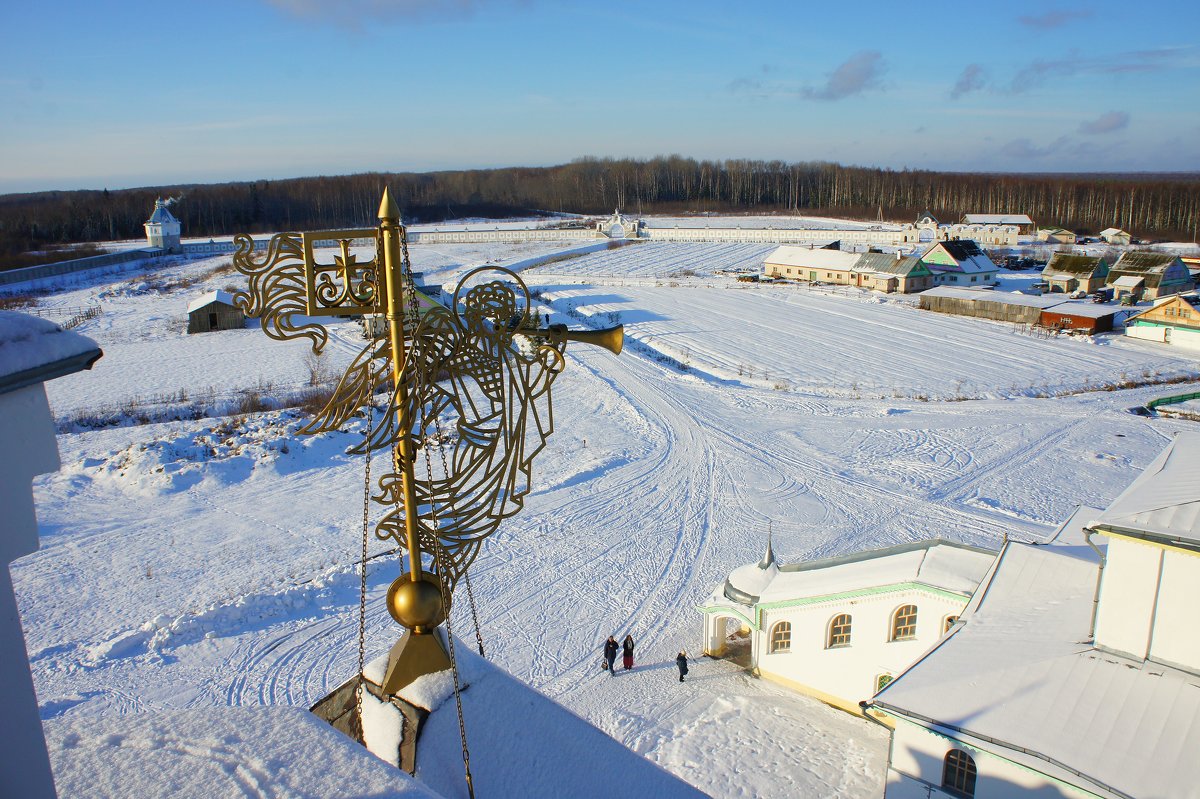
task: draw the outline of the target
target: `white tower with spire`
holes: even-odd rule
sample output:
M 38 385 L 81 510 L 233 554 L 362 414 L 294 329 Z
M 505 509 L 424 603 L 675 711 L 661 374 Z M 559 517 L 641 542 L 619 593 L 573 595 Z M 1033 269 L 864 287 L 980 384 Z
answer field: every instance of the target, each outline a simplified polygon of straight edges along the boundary
M 182 249 L 180 237 L 181 227 L 179 220 L 171 213 L 168 206 L 172 203 L 172 199 L 165 200 L 158 198 L 155 204 L 155 208 L 151 216 L 144 224 L 147 239 L 149 246 L 162 248 L 172 253 L 181 253 Z

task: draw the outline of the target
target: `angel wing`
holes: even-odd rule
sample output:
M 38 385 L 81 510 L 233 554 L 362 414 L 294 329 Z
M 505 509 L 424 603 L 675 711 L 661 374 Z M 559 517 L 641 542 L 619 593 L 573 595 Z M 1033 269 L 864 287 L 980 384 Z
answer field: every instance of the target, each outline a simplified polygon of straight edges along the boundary
M 321 352 L 327 340 L 327 333 L 321 325 L 314 322 L 299 321 L 297 317 L 304 318 L 306 311 L 306 289 L 303 268 L 303 248 L 301 238 L 295 234 L 277 234 L 270 239 L 266 252 L 260 259 L 254 256 L 254 241 L 246 233 L 234 236 L 235 252 L 233 258 L 234 267 L 249 278 L 247 291 L 233 291 L 233 303 L 248 316 L 260 318 L 263 331 L 269 336 L 278 340 L 305 338 L 311 339 L 313 352 Z

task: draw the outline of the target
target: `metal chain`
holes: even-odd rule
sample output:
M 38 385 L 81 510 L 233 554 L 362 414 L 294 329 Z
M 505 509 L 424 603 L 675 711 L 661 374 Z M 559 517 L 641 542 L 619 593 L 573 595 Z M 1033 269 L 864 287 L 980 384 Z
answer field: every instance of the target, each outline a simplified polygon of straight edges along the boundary
M 470 797 L 474 799 L 473 782 L 469 764 L 469 753 L 460 690 L 460 681 L 449 611 L 445 619 L 446 633 L 453 676 L 454 690 L 466 780 Z M 435 549 L 435 557 L 439 564 L 439 575 L 447 575 L 449 566 L 446 550 L 436 534 L 433 538 Z M 449 597 L 445 579 L 438 579 L 444 605 L 449 609 Z
M 470 580 L 469 570 L 464 570 L 463 575 L 467 590 L 469 606 L 478 650 L 481 657 L 486 657 L 476 605 Z M 444 476 L 449 480 L 450 473 L 440 417 L 434 416 L 435 438 Z M 412 273 L 407 247 L 406 232 L 401 238 L 403 255 L 402 260 L 405 270 L 405 278 L 410 288 L 415 288 L 415 280 Z M 409 292 L 409 305 L 414 318 L 418 317 L 419 311 L 415 289 Z M 452 495 L 449 500 L 451 516 L 455 515 Z M 430 485 L 432 485 L 432 474 L 431 468 L 427 469 Z M 427 421 L 422 417 L 422 429 L 424 430 Z M 428 450 L 426 450 L 427 467 L 428 465 Z M 422 404 L 422 415 L 425 408 Z
M 365 630 L 367 595 L 367 570 L 370 511 L 371 450 L 370 439 L 373 423 L 373 398 L 375 377 L 372 364 L 368 364 L 368 392 L 366 406 L 366 430 L 365 437 L 367 442 L 365 455 L 362 530 L 362 543 L 360 569 L 360 600 L 359 604 L 357 652 L 358 682 L 355 693 L 356 701 L 356 720 L 358 736 L 365 744 L 365 734 L 363 726 L 362 709 L 363 693 L 365 689 Z
M 433 531 L 430 537 L 434 545 L 434 559 L 438 566 L 438 583 L 446 616 L 445 620 L 447 644 L 452 671 L 454 691 L 466 781 L 470 798 L 474 799 L 473 781 L 469 764 L 469 751 L 461 699 L 460 680 L 451 622 L 451 599 L 447 585 L 449 574 L 449 559 L 440 539 L 440 527 L 435 499 L 432 495 L 432 461 L 427 440 L 423 445 L 428 484 L 431 488 L 429 503 Z M 418 323 L 419 311 L 407 243 L 406 229 L 401 225 L 402 269 L 402 281 L 408 292 L 409 305 L 414 325 Z M 422 434 L 424 437 L 428 424 L 423 386 L 418 384 L 416 388 Z M 440 445 L 440 425 L 435 417 L 436 436 Z M 408 435 L 409 431 L 399 431 L 404 435 Z M 443 468 L 445 462 L 443 453 Z
M 463 572 L 464 579 L 468 595 L 470 609 L 474 626 L 478 652 L 481 657 L 486 657 L 474 598 L 470 580 L 470 574 L 469 569 Z

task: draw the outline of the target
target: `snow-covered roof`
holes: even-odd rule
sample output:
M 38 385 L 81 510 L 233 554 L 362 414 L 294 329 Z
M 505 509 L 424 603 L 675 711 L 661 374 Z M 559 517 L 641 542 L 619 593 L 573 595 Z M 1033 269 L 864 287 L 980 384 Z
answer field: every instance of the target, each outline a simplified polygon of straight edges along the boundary
M 254 707 L 210 707 L 104 716 L 67 714 L 43 721 L 59 796 L 184 797 L 269 796 L 340 797 L 349 795 L 393 799 L 433 799 L 439 795 L 407 774 L 389 765 L 301 707 L 262 706 Z M 348 775 L 353 775 L 353 791 L 347 788 Z
M 961 625 L 875 697 L 872 704 L 892 714 L 937 729 L 1070 784 L 1095 783 L 1102 795 L 1191 797 L 1200 781 L 1200 689 L 1200 677 L 1153 663 L 1126 659 L 1087 647 L 1099 562 L 1087 547 L 1036 546 L 1010 542 L 1002 552 L 993 576 L 984 582 L 979 605 L 964 612 Z
M 841 592 L 913 582 L 969 596 L 996 557 L 992 551 L 939 539 L 934 539 L 775 568 L 774 563 L 765 569 L 761 563 L 740 567 L 731 574 L 726 584 L 725 598 L 749 605 L 813 598 Z M 728 593 L 729 586 L 750 596 L 750 600 Z
M 1054 314 L 1058 314 L 1097 319 L 1118 314 L 1122 309 L 1110 305 L 1093 303 L 1089 301 L 1069 301 L 1056 304 L 1045 309 Z
M 919 259 L 909 256 L 899 257 L 893 253 L 868 252 L 861 255 L 855 267 L 855 271 L 871 272 L 891 276 L 896 275 L 903 276 L 912 273 L 919 265 Z
M 67 330 L 48 320 L 13 311 L 0 311 L 0 394 L 89 368 L 102 354 L 95 342 L 89 338 Z
M 232 293 L 221 290 L 214 290 L 206 293 L 195 299 L 188 305 L 187 312 L 190 313 L 214 302 L 218 302 L 232 306 L 234 305 Z
M 1118 228 L 1107 228 L 1099 233 L 1100 238 L 1101 237 L 1119 236 L 1117 235 L 1129 236 L 1130 234 Z
M 179 220 L 172 214 L 167 206 L 166 200 L 158 199 L 156 201 L 155 208 L 151 216 L 144 224 L 159 224 L 174 223 L 178 224 Z
M 1200 433 L 1179 432 L 1174 439 L 1129 487 L 1125 489 L 1093 523 L 1093 527 L 1121 532 L 1133 532 L 1156 538 L 1200 544 L 1200 489 L 1196 480 L 1200 472 Z
M 1016 292 L 1007 292 L 991 290 L 959 288 L 948 286 L 939 286 L 923 292 L 918 296 L 944 297 L 969 300 L 979 302 L 990 302 L 1032 307 L 1047 308 L 1062 304 L 1067 301 L 1063 295 L 1029 295 Z
M 852 268 L 859 258 L 861 254 L 829 249 L 811 249 L 806 247 L 782 245 L 765 258 L 765 263 L 807 268 L 848 270 Z
M 1023 214 L 965 214 L 963 218 L 964 222 L 968 224 L 1001 225 L 1029 225 L 1033 224 L 1033 220 L 1027 215 Z
M 1175 262 L 1179 260 L 1179 256 L 1172 253 L 1165 253 L 1142 250 L 1140 251 L 1128 251 L 1122 254 L 1114 266 L 1114 271 L 1123 271 L 1157 273 L 1162 273 Z
M 1055 252 L 1043 270 L 1043 274 L 1049 274 L 1058 279 L 1072 277 L 1078 275 L 1094 275 L 1103 263 L 1107 268 L 1107 264 L 1101 256 L 1092 256 L 1084 254 Z
M 1126 287 L 1133 288 L 1143 284 L 1145 279 L 1143 277 L 1131 275 L 1126 275 L 1117 278 L 1113 283 L 1113 285 L 1124 288 Z

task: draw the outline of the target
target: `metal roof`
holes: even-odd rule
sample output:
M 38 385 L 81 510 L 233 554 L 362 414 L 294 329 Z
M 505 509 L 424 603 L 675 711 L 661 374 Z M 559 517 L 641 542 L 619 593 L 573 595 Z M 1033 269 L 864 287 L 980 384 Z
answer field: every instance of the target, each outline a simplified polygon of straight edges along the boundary
M 1174 261 L 1178 260 L 1178 256 L 1172 254 L 1147 251 L 1129 251 L 1122 254 L 1114 266 L 1114 270 L 1137 272 L 1156 272 L 1160 273 L 1170 266 Z
M 991 224 L 1028 225 L 1033 224 L 1033 220 L 1027 215 L 1023 214 L 964 214 L 964 221 L 969 224 Z
M 1093 523 L 1092 527 L 1137 534 L 1145 537 L 1200 545 L 1200 484 L 1196 478 L 1200 473 L 1200 433 L 1178 432 L 1174 439 L 1126 490 L 1119 495 Z
M 154 211 L 145 224 L 160 224 L 173 223 L 178 224 L 179 220 L 168 209 L 166 201 L 159 199 L 156 202 Z
M 1030 545 L 1010 542 L 1000 555 L 994 574 L 979 585 L 977 607 L 968 606 L 957 629 L 876 696 L 874 706 L 1068 783 L 1098 789 L 1099 795 L 1177 798 L 1192 797 L 1200 780 L 1200 676 L 1149 662 L 1136 661 L 1094 649 L 1087 644 L 1099 562 L 1088 547 Z
M 1082 254 L 1055 252 L 1043 270 L 1044 274 L 1096 275 L 1102 263 L 1107 268 L 1107 262 L 1100 256 L 1093 256 Z

